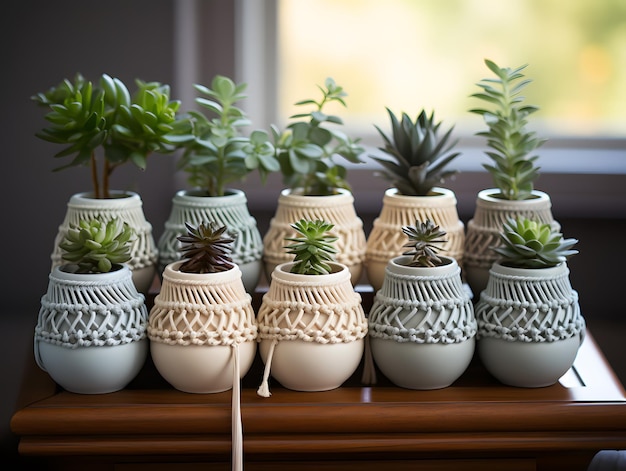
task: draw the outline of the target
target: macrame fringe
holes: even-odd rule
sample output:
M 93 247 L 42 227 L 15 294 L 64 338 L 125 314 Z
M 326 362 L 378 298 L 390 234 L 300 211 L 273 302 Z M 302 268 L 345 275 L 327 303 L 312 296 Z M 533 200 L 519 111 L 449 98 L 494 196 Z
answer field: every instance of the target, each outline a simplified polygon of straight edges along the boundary
M 257 391 L 257 394 L 262 397 L 270 397 L 271 393 L 269 389 L 269 379 L 273 354 L 278 341 L 275 337 L 271 343 L 266 362 L 262 382 L 260 386 Z

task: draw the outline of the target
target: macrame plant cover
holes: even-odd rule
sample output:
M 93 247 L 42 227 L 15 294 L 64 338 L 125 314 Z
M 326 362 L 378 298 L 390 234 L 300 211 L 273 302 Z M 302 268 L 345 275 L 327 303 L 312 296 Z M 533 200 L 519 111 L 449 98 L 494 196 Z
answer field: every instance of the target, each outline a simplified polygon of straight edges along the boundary
M 105 199 L 97 199 L 90 197 L 90 193 L 79 193 L 72 196 L 67 204 L 67 210 L 63 221 L 59 228 L 54 244 L 54 249 L 51 255 L 52 267 L 58 266 L 64 263 L 62 259 L 62 252 L 59 245 L 67 233 L 71 224 L 78 224 L 80 220 L 87 220 L 99 217 L 106 222 L 117 217 L 127 223 L 134 231 L 136 238 L 131 250 L 131 258 L 127 263 L 133 274 L 133 280 L 139 292 L 146 295 L 154 279 L 158 257 L 158 253 L 152 232 L 152 226 L 145 218 L 142 201 L 139 195 L 133 192 L 111 191 L 112 197 Z
M 443 383 L 449 384 L 464 372 L 471 360 L 474 350 L 474 339 L 477 328 L 473 307 L 469 293 L 463 286 L 460 275 L 460 268 L 454 259 L 447 257 L 440 257 L 450 263 L 436 267 L 407 267 L 411 257 L 405 256 L 392 258 L 388 265 L 382 288 L 376 293 L 373 305 L 369 315 L 369 339 L 386 340 L 381 345 L 391 342 L 408 345 L 465 345 L 451 356 L 440 359 L 444 364 L 436 368 L 442 375 L 432 380 L 439 386 Z M 423 375 L 424 371 L 407 371 L 391 374 L 395 361 L 388 367 L 382 364 L 384 359 L 375 357 L 374 359 L 384 372 L 389 371 L 389 379 L 393 380 L 392 376 L 406 377 Z M 366 371 L 362 380 L 366 383 L 376 384 L 375 370 Z M 414 386 L 413 389 L 430 389 L 425 378 L 421 386 Z M 427 352 L 411 351 L 411 355 L 422 355 L 426 358 Z M 433 358 L 430 363 L 438 362 L 439 358 Z
M 246 292 L 241 279 L 241 272 L 237 266 L 225 272 L 205 274 L 189 274 L 178 271 L 181 262 L 176 262 L 167 266 L 163 274 L 162 289 L 155 299 L 149 318 L 148 335 L 151 341 L 176 346 L 231 347 L 232 363 L 232 461 L 234 470 L 243 470 L 243 436 L 240 406 L 240 380 L 251 364 L 251 358 L 244 367 L 240 358 L 240 349 L 243 343 L 252 344 L 256 349 L 257 326 L 251 303 L 251 296 Z
M 35 358 L 39 367 L 46 371 L 46 361 L 41 356 L 41 344 L 45 343 L 73 350 L 84 348 L 112 347 L 132 344 L 146 339 L 147 309 L 144 303 L 144 296 L 138 292 L 132 280 L 131 272 L 127 266 L 122 266 L 108 273 L 98 274 L 80 274 L 68 273 L 62 270 L 63 266 L 58 266 L 53 269 L 49 276 L 48 290 L 41 300 L 41 305 L 35 332 Z M 142 351 L 143 359 L 139 359 L 138 366 L 127 382 L 139 372 L 147 353 L 147 345 Z M 93 365 L 94 369 L 89 374 L 98 375 L 98 365 Z M 112 365 L 101 365 L 103 369 Z
M 249 213 L 246 195 L 242 190 L 229 190 L 227 195 L 218 197 L 198 196 L 192 192 L 184 190 L 178 191 L 172 200 L 172 208 L 168 219 L 165 223 L 165 229 L 158 242 L 160 274 L 167 265 L 181 259 L 177 237 L 186 233 L 185 221 L 195 226 L 205 221 L 213 221 L 220 226 L 226 226 L 231 234 L 236 235 L 231 254 L 233 260 L 242 272 L 243 283 L 249 293 L 253 293 L 261 276 L 262 266 L 263 242 L 255 218 Z
M 361 303 L 361 297 L 353 288 L 350 278 L 350 273 L 345 265 L 331 264 L 336 270 L 328 275 L 309 275 L 295 274 L 288 272 L 292 263 L 284 263 L 275 268 L 268 292 L 264 296 L 257 316 L 259 328 L 259 340 L 272 342 L 266 359 L 263 379 L 258 391 L 259 396 L 270 397 L 269 384 L 268 384 L 274 352 L 278 342 L 302 341 L 307 343 L 330 344 L 353 344 L 365 338 L 367 331 L 367 322 Z M 362 357 L 362 346 L 358 352 L 355 364 L 346 365 L 345 379 L 354 372 Z M 341 363 L 343 359 L 337 358 L 336 363 Z M 329 368 L 337 365 L 322 365 Z
M 401 230 L 403 226 L 414 225 L 416 220 L 423 221 L 430 220 L 447 233 L 447 242 L 441 247 L 447 255 L 456 259 L 462 265 L 465 237 L 464 225 L 458 216 L 456 196 L 450 189 L 436 188 L 432 189 L 433 194 L 428 196 L 408 196 L 399 194 L 396 188 L 386 190 L 383 199 L 383 205 L 379 216 L 374 220 L 372 230 L 367 238 L 365 263 L 368 279 L 376 291 L 382 287 L 387 262 L 393 258 L 401 255 L 406 249 L 402 248 L 406 241 L 406 237 Z
M 570 342 L 573 346 L 564 359 L 564 363 L 551 382 L 556 382 L 563 373 L 572 365 L 576 353 L 585 333 L 585 322 L 580 310 L 577 291 L 573 290 L 569 280 L 569 270 L 565 263 L 552 268 L 534 269 L 524 269 L 505 267 L 496 262 L 490 271 L 488 283 L 475 308 L 478 325 L 478 336 L 479 350 L 486 339 L 500 340 L 504 344 L 524 344 L 529 346 L 533 344 L 551 345 L 566 344 Z M 537 365 L 526 365 L 530 369 L 538 369 L 552 361 L 557 361 L 558 352 L 554 351 L 549 357 L 541 358 Z M 491 360 L 483 357 L 483 363 L 490 369 Z M 505 357 L 502 353 L 497 360 L 500 364 Z M 521 362 L 514 369 L 521 370 Z M 497 372 L 492 371 L 497 378 Z
M 277 265 L 293 261 L 293 256 L 285 252 L 284 243 L 286 237 L 293 237 L 297 235 L 291 226 L 293 222 L 301 219 L 314 220 L 322 220 L 335 224 L 332 233 L 339 238 L 335 244 L 337 251 L 336 261 L 348 267 L 351 273 L 351 283 L 356 284 L 360 277 L 365 259 L 366 239 L 362 220 L 357 216 L 354 206 L 354 197 L 350 191 L 339 189 L 337 194 L 326 196 L 306 196 L 299 194 L 297 190 L 286 189 L 282 191 L 278 199 L 276 212 L 263 239 L 264 251 L 263 257 L 267 279 L 270 279 L 273 270 Z

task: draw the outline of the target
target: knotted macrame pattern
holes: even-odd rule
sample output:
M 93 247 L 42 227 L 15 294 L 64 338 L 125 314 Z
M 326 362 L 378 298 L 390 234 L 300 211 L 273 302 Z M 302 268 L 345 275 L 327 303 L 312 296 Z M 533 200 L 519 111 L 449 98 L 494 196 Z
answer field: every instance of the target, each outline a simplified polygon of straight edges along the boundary
M 164 275 L 164 281 L 160 292 L 157 296 L 149 316 L 148 335 L 151 340 L 168 344 L 189 345 L 230 345 L 256 339 L 257 329 L 251 303 L 251 297 L 245 290 L 242 284 L 229 282 L 218 284 L 209 284 L 201 280 L 195 281 L 170 278 Z
M 384 286 L 377 292 L 369 317 L 369 333 L 371 337 L 393 340 L 399 342 L 432 343 L 451 343 L 462 342 L 475 336 L 477 327 L 470 296 L 460 283 L 459 268 L 453 275 L 425 276 L 403 275 L 387 271 Z
M 35 339 L 70 348 L 97 346 L 114 346 L 144 339 L 146 336 L 147 310 L 144 303 L 144 296 L 137 292 L 132 280 L 130 271 L 126 271 L 126 275 L 123 280 L 112 282 L 84 281 L 67 280 L 58 278 L 51 274 L 48 290 L 41 300 L 41 306 L 35 331 Z
M 535 342 L 549 342 L 567 339 L 585 332 L 585 322 L 580 311 L 577 292 L 571 288 L 568 276 L 570 270 L 566 270 L 556 277 L 538 277 L 514 276 L 497 273 L 492 270 L 490 274 L 489 283 L 476 306 L 476 314 L 478 325 L 478 338 L 491 337 L 512 341 Z

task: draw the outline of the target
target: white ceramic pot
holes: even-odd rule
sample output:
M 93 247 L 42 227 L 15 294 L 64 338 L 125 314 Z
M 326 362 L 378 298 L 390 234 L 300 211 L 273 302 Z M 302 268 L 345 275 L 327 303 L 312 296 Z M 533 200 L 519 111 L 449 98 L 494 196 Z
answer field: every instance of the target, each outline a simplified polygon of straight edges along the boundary
M 301 391 L 323 391 L 339 387 L 355 372 L 361 360 L 364 349 L 364 338 L 367 333 L 367 322 L 362 308 L 360 295 L 354 291 L 350 278 L 350 270 L 344 265 L 332 262 L 333 271 L 327 275 L 308 275 L 289 273 L 293 262 L 277 265 L 273 272 L 269 289 L 264 296 L 257 317 L 259 328 L 260 352 L 265 365 L 264 379 L 258 393 L 263 396 L 269 396 L 268 378 L 270 374 L 286 388 Z
M 104 199 L 95 199 L 90 192 L 80 193 L 72 195 L 67 205 L 67 211 L 63 222 L 59 227 L 51 256 L 53 268 L 64 263 L 59 245 L 67 233 L 71 224 L 77 225 L 80 220 L 99 217 L 106 221 L 117 218 L 129 224 L 135 233 L 136 239 L 131 249 L 131 258 L 127 263 L 132 272 L 133 282 L 140 293 L 147 294 L 154 280 L 157 268 L 158 251 L 153 237 L 151 224 L 145 218 L 142 201 L 138 193 L 114 190 L 110 192 L 113 197 Z
M 266 278 L 269 280 L 276 266 L 293 260 L 293 255 L 287 254 L 284 248 L 286 243 L 285 238 L 298 236 L 291 225 L 301 219 L 314 220 L 321 219 L 335 225 L 331 234 L 339 238 L 334 246 L 337 248 L 336 261 L 348 267 L 351 274 L 351 281 L 353 285 L 357 284 L 361 276 L 365 259 L 366 239 L 362 220 L 357 216 L 354 206 L 354 197 L 350 191 L 343 189 L 338 189 L 337 194 L 326 196 L 306 196 L 301 194 L 301 190 L 284 189 L 279 196 L 275 215 L 271 218 L 268 230 L 263 238 L 264 253 L 263 258 Z
M 369 317 L 369 334 L 373 359 L 384 375 L 394 384 L 405 388 L 422 390 L 443 388 L 449 386 L 463 374 L 471 362 L 475 347 L 476 322 L 470 297 L 461 280 L 460 267 L 452 257 L 440 257 L 448 263 L 437 267 L 408 267 L 411 256 L 399 256 L 389 261 L 381 289 L 376 293 Z
M 64 272 L 61 265 L 53 269 L 50 275 L 47 293 L 42 297 L 34 341 L 36 363 L 47 372 L 58 385 L 71 392 L 87 394 L 96 394 L 113 392 L 124 388 L 141 370 L 148 353 L 148 343 L 146 336 L 147 310 L 144 303 L 144 296 L 137 291 L 132 280 L 130 269 L 126 266 L 108 273 L 100 274 L 77 274 Z
M 497 262 L 491 268 L 488 283 L 475 308 L 478 325 L 478 354 L 485 368 L 501 382 L 508 385 L 522 387 L 542 387 L 554 384 L 572 366 L 585 333 L 585 323 L 580 311 L 577 292 L 573 290 L 569 281 L 569 271 L 565 262 L 553 268 L 525 269 L 506 267 Z
M 402 231 L 403 226 L 414 225 L 417 220 L 424 221 L 429 219 L 447 233 L 447 242 L 441 247 L 444 252 L 462 265 L 465 235 L 464 224 L 459 218 L 457 210 L 457 201 L 454 193 L 449 189 L 434 187 L 430 196 L 408 196 L 399 194 L 397 189 L 392 188 L 385 191 L 382 208 L 378 217 L 374 220 L 372 229 L 367 239 L 366 246 L 365 266 L 368 279 L 375 291 L 381 288 L 385 274 L 387 263 L 393 258 L 399 256 L 405 251 L 406 237 Z
M 477 196 L 475 212 L 472 218 L 468 221 L 465 241 L 463 271 L 467 282 L 475 297 L 478 298 L 482 290 L 486 287 L 489 276 L 489 270 L 498 257 L 491 247 L 501 245 L 500 234 L 503 225 L 508 219 L 522 216 L 542 222 L 550 224 L 554 230 L 561 230 L 558 222 L 554 220 L 551 209 L 551 200 L 548 194 L 538 190 L 534 190 L 530 199 L 515 201 L 498 198 L 499 190 L 491 188 L 480 191 Z
M 259 281 L 263 267 L 262 257 L 263 251 L 263 242 L 255 218 L 249 213 L 246 196 L 243 191 L 235 189 L 229 189 L 224 196 L 218 197 L 202 196 L 193 191 L 182 190 L 177 192 L 172 200 L 171 212 L 165 224 L 165 229 L 158 242 L 159 258 L 159 273 L 162 273 L 167 265 L 181 259 L 181 254 L 177 237 L 187 233 L 186 222 L 196 226 L 203 222 L 213 221 L 222 226 L 226 226 L 228 231 L 236 236 L 231 255 L 234 263 L 237 264 L 242 274 L 242 280 L 247 291 L 253 293 Z
M 182 260 L 170 264 L 164 269 L 162 287 L 149 314 L 148 335 L 150 339 L 152 359 L 161 376 L 176 389 L 191 393 L 213 393 L 228 390 L 247 373 L 253 362 L 257 347 L 256 342 L 257 328 L 250 297 L 242 283 L 241 272 L 237 266 L 228 271 L 204 274 L 184 273 L 179 270 Z

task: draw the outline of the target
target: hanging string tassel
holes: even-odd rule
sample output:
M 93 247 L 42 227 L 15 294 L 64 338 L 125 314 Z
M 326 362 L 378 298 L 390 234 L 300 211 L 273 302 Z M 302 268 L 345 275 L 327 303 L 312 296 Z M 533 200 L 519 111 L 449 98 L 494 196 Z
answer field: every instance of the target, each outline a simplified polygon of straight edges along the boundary
M 239 353 L 238 343 L 236 341 L 233 345 L 233 377 L 232 400 L 232 422 L 231 426 L 232 444 L 232 471 L 243 471 L 243 436 L 240 399 L 241 394 L 240 387 L 240 376 Z
M 267 359 L 265 366 L 262 382 L 260 386 L 257 391 L 257 394 L 262 397 L 270 397 L 271 393 L 269 389 L 269 378 L 271 366 L 272 359 L 275 347 L 278 341 L 276 338 L 273 338 L 270 347 Z

